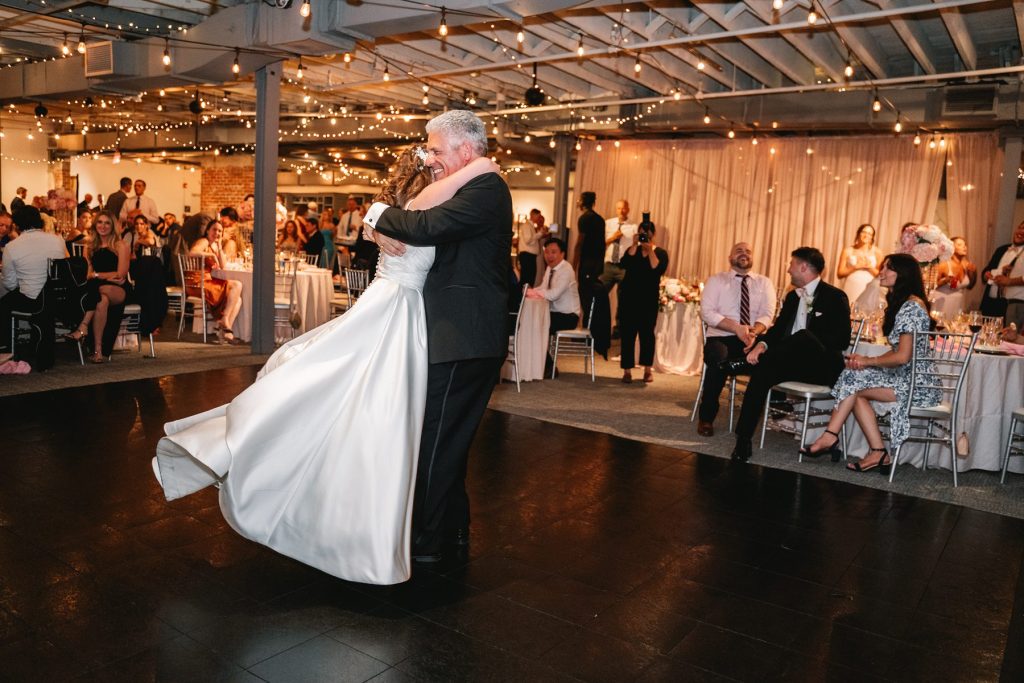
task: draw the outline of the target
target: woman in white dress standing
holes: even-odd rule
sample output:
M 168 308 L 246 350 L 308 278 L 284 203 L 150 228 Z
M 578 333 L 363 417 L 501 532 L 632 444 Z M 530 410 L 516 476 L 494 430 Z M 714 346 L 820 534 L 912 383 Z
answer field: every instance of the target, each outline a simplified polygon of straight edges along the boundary
M 838 265 L 837 272 L 838 277 L 843 278 L 842 288 L 851 302 L 856 302 L 868 286 L 873 284 L 876 289 L 879 285 L 873 282 L 878 275 L 883 254 L 875 245 L 875 228 L 869 224 L 863 224 L 858 227 L 853 245 L 847 247 L 842 251 Z
M 166 436 L 159 442 L 153 468 L 169 501 L 220 482 L 220 507 L 228 523 L 241 535 L 342 579 L 375 584 L 394 584 L 410 577 L 410 520 L 425 398 L 428 361 L 422 286 L 434 259 L 434 247 L 409 247 L 401 258 L 382 255 L 375 280 L 349 312 L 283 345 L 269 359 L 254 383 L 227 405 L 165 425 Z M 498 168 L 485 157 L 433 184 L 423 165 L 426 151 L 416 148 L 405 152 L 398 158 L 394 175 L 376 200 L 413 209 L 426 209 L 444 202 L 469 180 Z
M 944 318 L 948 320 L 956 317 L 964 308 L 964 300 L 966 292 L 975 286 L 978 276 L 977 268 L 968 258 L 966 240 L 962 237 L 953 237 L 952 241 L 954 246 L 954 254 L 949 260 L 938 264 L 936 274 L 936 287 L 932 292 L 932 310 L 941 313 Z

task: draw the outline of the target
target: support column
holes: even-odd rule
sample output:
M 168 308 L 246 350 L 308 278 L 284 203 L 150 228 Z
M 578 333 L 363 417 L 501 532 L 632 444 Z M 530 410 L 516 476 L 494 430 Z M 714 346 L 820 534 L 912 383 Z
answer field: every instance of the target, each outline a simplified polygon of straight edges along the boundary
M 274 349 L 274 256 L 276 241 L 276 209 L 280 92 L 282 65 L 280 61 L 265 66 L 256 71 L 256 115 L 253 259 L 252 326 L 252 352 L 256 354 L 271 354 Z
M 567 234 L 569 179 L 573 155 L 574 137 L 560 133 L 556 134 L 555 165 L 553 176 L 554 189 L 553 216 L 550 222 L 557 223 L 560 228 L 559 237 L 565 239 Z
M 1018 181 L 1017 173 L 1020 166 L 1022 150 L 1024 140 L 1020 137 L 1009 137 L 1004 140 L 1004 159 L 1000 184 L 996 217 L 993 235 L 993 245 L 1010 243 L 1015 225 L 1013 221 Z

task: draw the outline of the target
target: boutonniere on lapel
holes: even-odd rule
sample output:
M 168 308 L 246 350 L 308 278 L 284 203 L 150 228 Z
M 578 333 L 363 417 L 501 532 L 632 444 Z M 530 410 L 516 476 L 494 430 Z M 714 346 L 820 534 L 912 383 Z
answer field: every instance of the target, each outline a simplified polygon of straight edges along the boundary
M 805 307 L 806 315 L 809 316 L 813 313 L 814 309 L 814 297 L 806 295 L 803 298 L 803 302 Z

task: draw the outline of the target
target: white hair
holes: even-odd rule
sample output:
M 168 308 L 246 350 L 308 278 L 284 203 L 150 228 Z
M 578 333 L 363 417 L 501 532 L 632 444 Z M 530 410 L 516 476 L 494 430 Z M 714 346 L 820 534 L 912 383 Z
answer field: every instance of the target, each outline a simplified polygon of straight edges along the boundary
M 475 153 L 481 157 L 487 152 L 487 143 L 486 130 L 482 121 L 472 112 L 465 110 L 450 110 L 430 120 L 426 125 L 425 129 L 428 134 L 436 132 L 442 134 L 456 147 L 464 142 L 469 143 Z

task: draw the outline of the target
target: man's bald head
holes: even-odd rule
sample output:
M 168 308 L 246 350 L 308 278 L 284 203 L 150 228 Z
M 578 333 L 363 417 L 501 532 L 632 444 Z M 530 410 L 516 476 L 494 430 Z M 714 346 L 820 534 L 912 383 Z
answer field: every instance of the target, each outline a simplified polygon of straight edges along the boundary
M 731 267 L 738 272 L 744 273 L 749 272 L 753 265 L 753 252 L 750 244 L 746 242 L 737 242 L 731 249 L 729 255 L 729 262 Z

